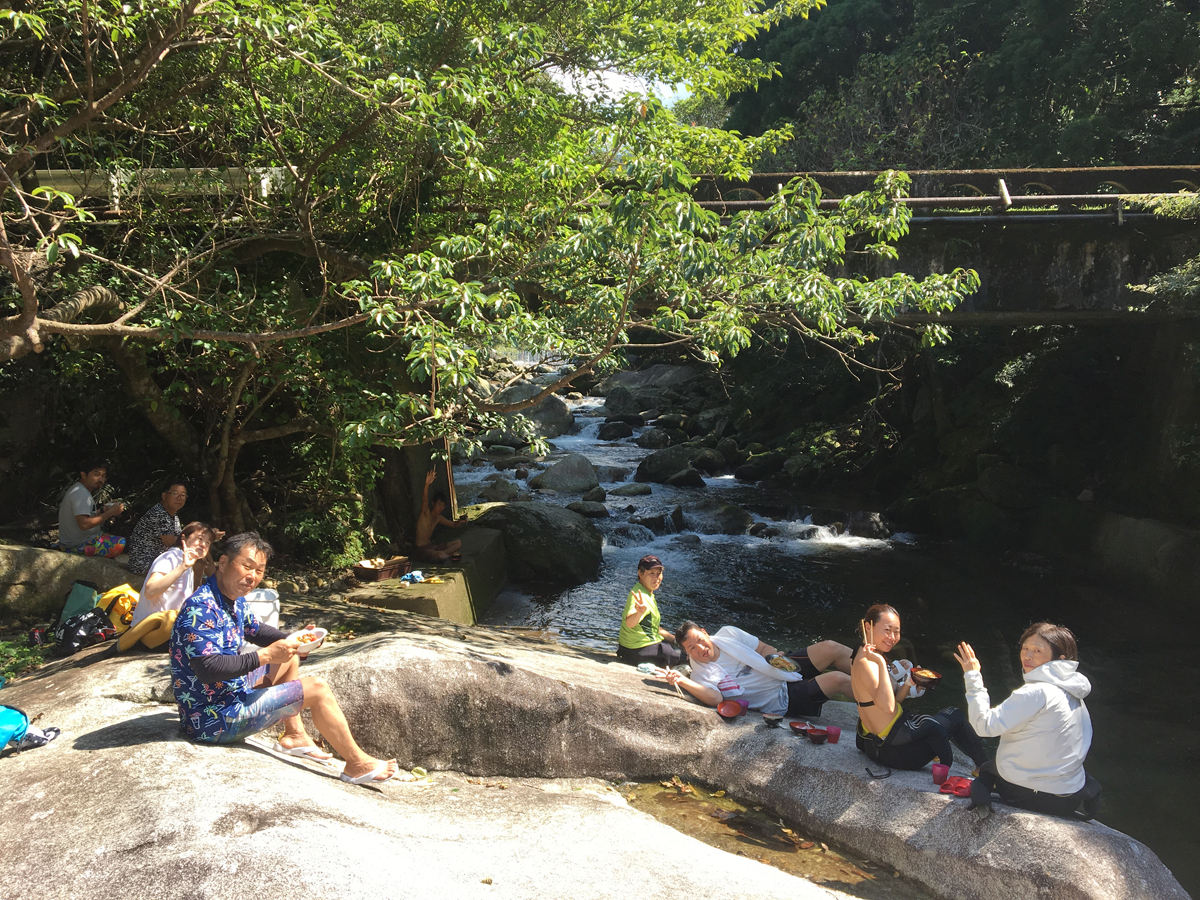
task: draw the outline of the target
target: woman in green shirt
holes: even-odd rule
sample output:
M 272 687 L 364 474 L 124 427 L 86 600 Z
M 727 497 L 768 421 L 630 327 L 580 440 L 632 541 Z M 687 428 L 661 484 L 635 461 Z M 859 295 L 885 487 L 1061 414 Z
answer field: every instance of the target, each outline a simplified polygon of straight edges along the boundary
M 686 656 L 675 646 L 673 633 L 661 627 L 661 618 L 653 592 L 662 584 L 664 568 L 661 560 L 655 556 L 645 556 L 638 563 L 638 582 L 628 594 L 619 633 L 618 658 L 633 665 L 648 662 L 670 667 L 686 661 Z

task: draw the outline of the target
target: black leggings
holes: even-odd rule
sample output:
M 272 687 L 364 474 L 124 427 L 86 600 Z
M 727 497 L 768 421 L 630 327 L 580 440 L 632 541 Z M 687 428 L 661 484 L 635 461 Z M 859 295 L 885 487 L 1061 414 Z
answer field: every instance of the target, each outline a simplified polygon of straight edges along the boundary
M 669 667 L 677 665 L 687 661 L 686 655 L 674 645 L 665 641 L 634 649 L 618 645 L 617 656 L 623 661 L 635 665 L 645 662 L 650 662 L 660 666 Z
M 987 758 L 986 752 L 979 738 L 970 726 L 961 710 L 951 707 L 932 715 L 912 714 L 905 710 L 894 724 L 882 744 L 872 735 L 863 737 L 860 730 L 858 745 L 874 761 L 891 768 L 906 770 L 919 770 L 936 757 L 948 766 L 953 760 L 952 743 L 958 746 L 979 767 Z
M 1069 818 L 1093 818 L 1098 810 L 1101 793 L 1100 783 L 1089 777 L 1083 789 L 1071 795 L 1065 796 L 1037 791 L 1008 782 L 999 775 L 994 760 L 985 763 L 979 767 L 979 777 L 973 782 L 971 797 L 974 805 L 990 805 L 990 793 L 998 793 L 1005 804 L 1034 812 Z M 1082 815 L 1075 814 L 1081 808 Z

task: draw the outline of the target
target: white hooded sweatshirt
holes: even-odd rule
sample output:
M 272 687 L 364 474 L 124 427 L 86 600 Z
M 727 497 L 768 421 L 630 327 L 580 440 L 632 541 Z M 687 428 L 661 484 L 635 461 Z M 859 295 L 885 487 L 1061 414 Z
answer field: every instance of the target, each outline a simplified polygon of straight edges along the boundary
M 980 671 L 965 672 L 969 722 L 979 736 L 1001 737 L 995 765 L 1000 776 L 1010 783 L 1033 790 L 1060 795 L 1071 795 L 1084 787 L 1086 779 L 1083 763 L 1090 747 L 1092 732 L 1090 717 L 1083 700 L 1091 691 L 1090 681 L 1077 671 L 1078 661 L 1054 660 L 1038 667 L 1024 675 L 1025 683 L 997 708 L 989 708 L 990 702 Z

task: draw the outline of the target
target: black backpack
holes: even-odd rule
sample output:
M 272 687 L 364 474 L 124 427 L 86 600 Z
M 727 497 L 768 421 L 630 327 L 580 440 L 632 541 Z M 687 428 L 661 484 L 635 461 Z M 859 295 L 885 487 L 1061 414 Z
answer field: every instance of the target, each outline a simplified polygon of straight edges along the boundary
M 59 625 L 55 632 L 55 638 L 59 651 L 63 655 L 70 655 L 86 647 L 102 642 L 112 636 L 115 631 L 109 618 L 100 608 L 94 608 L 76 615 Z

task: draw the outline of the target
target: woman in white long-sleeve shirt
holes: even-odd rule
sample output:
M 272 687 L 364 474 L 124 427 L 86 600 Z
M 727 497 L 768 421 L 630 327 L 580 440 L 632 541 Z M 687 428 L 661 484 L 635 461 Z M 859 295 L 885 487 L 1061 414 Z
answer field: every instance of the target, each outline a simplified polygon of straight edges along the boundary
M 983 819 L 990 813 L 991 793 L 997 792 L 1007 804 L 1038 812 L 1071 817 L 1082 807 L 1086 818 L 1092 817 L 1099 799 L 1099 785 L 1087 776 L 1083 765 L 1092 740 L 1092 726 L 1084 699 L 1091 691 L 1090 681 L 1078 672 L 1077 647 L 1073 634 L 1067 628 L 1044 622 L 1029 626 L 1021 637 L 1020 659 L 1026 683 L 994 709 L 983 681 L 980 664 L 969 644 L 961 643 L 955 656 L 964 670 L 969 723 L 980 736 L 1000 736 L 996 759 L 983 765 L 972 787 L 971 806 Z

